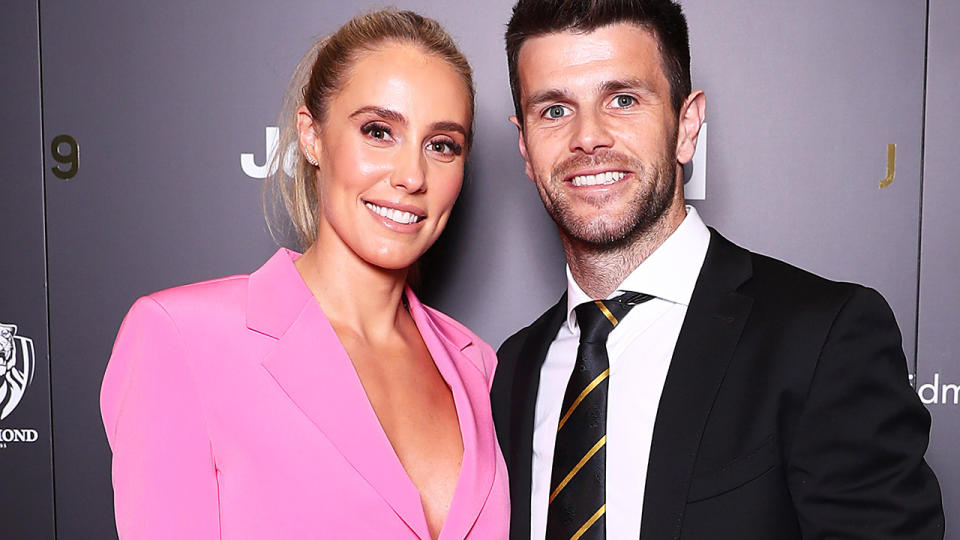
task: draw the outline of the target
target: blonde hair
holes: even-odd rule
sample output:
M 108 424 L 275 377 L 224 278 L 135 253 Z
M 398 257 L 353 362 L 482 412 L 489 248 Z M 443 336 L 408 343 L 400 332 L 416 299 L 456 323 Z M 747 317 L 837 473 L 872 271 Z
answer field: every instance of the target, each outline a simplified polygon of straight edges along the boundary
M 318 127 L 325 121 L 328 103 L 342 88 L 351 68 L 362 53 L 374 50 L 388 42 L 408 43 L 419 47 L 427 54 L 433 54 L 449 63 L 462 77 L 468 94 L 471 117 L 474 109 L 475 94 L 471 67 L 448 33 L 434 20 L 412 12 L 390 8 L 359 15 L 349 20 L 334 33 L 316 42 L 297 65 L 282 103 L 279 125 L 280 132 L 277 150 L 272 158 L 264 191 L 264 208 L 269 229 L 275 240 L 287 236 L 278 230 L 279 226 L 292 228 L 302 249 L 310 246 L 315 239 L 319 208 L 315 169 L 300 151 L 297 127 L 297 109 L 305 104 Z M 468 148 L 472 138 L 472 126 L 467 137 Z M 282 208 L 286 215 L 284 220 L 280 215 Z

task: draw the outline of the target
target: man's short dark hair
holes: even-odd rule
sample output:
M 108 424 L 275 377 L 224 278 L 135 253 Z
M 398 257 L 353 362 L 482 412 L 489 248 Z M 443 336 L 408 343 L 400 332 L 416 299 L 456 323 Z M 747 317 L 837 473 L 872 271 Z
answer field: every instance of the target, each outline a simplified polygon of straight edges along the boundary
M 549 33 L 572 31 L 586 33 L 607 25 L 624 22 L 635 24 L 652 32 L 658 41 L 662 67 L 670 86 L 671 103 L 677 115 L 691 90 L 689 41 L 687 24 L 680 5 L 670 0 L 519 0 L 515 6 L 505 34 L 510 84 L 517 116 L 522 120 L 518 71 L 518 59 L 520 48 L 525 40 Z

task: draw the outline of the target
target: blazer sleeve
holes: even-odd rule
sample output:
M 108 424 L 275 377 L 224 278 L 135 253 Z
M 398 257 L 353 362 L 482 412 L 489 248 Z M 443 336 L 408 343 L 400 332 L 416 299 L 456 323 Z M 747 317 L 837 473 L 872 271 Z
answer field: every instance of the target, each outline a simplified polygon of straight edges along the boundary
M 180 334 L 174 322 L 160 304 L 149 296 L 135 302 L 122 324 L 105 374 L 101 391 L 101 411 L 108 440 L 113 453 L 112 472 L 117 530 L 121 540 L 199 539 L 219 539 L 218 481 L 216 469 L 199 397 L 199 390 Z
M 930 416 L 909 384 L 899 331 L 890 308 L 875 290 L 857 287 L 836 317 L 822 350 L 805 405 L 788 456 L 788 479 L 804 539 L 840 538 L 880 540 L 887 539 L 942 539 L 944 522 L 940 489 L 936 478 L 923 457 L 928 443 Z

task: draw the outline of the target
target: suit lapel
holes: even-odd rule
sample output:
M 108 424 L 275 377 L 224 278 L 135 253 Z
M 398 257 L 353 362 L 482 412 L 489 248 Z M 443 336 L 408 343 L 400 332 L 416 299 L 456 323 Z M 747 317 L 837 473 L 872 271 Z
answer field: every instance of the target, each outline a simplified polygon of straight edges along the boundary
M 528 538 L 530 533 L 532 457 L 532 447 L 534 428 L 536 400 L 539 386 L 540 371 L 550 346 L 565 318 L 567 297 L 565 292 L 558 302 L 532 324 L 515 360 L 515 369 L 510 397 L 510 423 L 509 448 L 511 507 L 511 539 Z
M 250 278 L 248 289 L 248 325 L 251 329 L 279 338 L 276 347 L 260 362 L 289 398 L 412 530 L 422 538 L 430 538 L 418 492 L 400 463 L 369 402 L 351 361 L 326 317 L 287 256 L 287 261 L 276 261 L 277 255 Z
M 642 513 L 641 537 L 653 539 L 679 538 L 689 486 L 704 426 L 751 309 L 752 299 L 737 292 L 737 288 L 752 274 L 749 253 L 731 243 L 711 229 L 711 241 L 678 338 L 661 397 L 653 433 Z
M 473 338 L 422 305 L 409 288 L 406 293 L 412 315 L 440 373 L 451 389 L 455 401 L 464 451 L 457 485 L 449 511 L 440 535 L 441 539 L 461 539 L 466 537 L 479 516 L 492 488 L 496 467 L 496 440 L 489 407 L 489 398 L 487 390 L 487 376 L 484 372 L 480 348 L 473 345 Z

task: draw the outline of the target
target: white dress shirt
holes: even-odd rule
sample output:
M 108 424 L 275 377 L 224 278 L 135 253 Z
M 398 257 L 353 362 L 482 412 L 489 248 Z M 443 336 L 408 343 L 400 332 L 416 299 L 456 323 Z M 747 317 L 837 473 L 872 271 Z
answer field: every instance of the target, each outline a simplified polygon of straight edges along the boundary
M 651 294 L 654 298 L 631 309 L 608 337 L 607 348 L 610 365 L 607 415 L 606 474 L 606 537 L 614 539 L 639 538 L 648 458 L 658 405 L 670 362 L 692 293 L 707 251 L 710 234 L 694 208 L 687 206 L 687 216 L 671 236 L 633 271 L 608 299 L 627 291 Z M 566 386 L 575 363 L 580 333 L 574 308 L 581 303 L 591 301 L 574 280 L 568 265 L 567 318 L 551 344 L 542 367 L 536 403 L 533 443 L 531 502 L 531 539 L 545 538 L 555 438 Z

